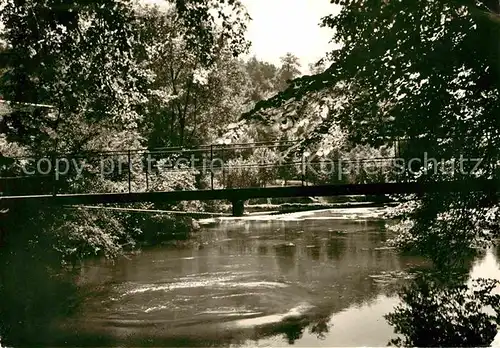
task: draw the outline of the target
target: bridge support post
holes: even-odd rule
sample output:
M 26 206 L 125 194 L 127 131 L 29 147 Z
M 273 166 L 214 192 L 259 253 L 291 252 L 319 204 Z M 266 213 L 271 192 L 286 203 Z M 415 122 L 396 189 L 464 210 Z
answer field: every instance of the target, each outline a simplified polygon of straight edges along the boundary
M 244 200 L 235 200 L 233 201 L 232 202 L 232 215 L 235 217 L 240 217 L 244 215 Z

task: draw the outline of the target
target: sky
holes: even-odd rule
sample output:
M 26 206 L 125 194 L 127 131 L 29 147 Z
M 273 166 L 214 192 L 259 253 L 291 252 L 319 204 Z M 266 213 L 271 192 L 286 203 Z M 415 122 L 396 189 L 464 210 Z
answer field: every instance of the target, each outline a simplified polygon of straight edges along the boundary
M 307 73 L 309 63 L 315 63 L 334 47 L 330 42 L 332 35 L 331 29 L 318 27 L 321 18 L 329 14 L 337 13 L 339 9 L 336 5 L 330 4 L 330 0 L 241 0 L 246 7 L 252 19 L 248 26 L 247 38 L 253 43 L 249 55 L 280 66 L 280 58 L 289 52 L 299 57 L 302 65 L 302 72 Z M 164 0 L 144 0 L 147 2 L 161 4 Z
M 255 55 L 260 59 L 276 64 L 280 64 L 280 57 L 289 52 L 294 54 L 300 58 L 303 68 L 307 69 L 309 63 L 313 63 L 322 58 L 333 46 L 330 42 L 332 35 L 331 29 L 319 27 L 320 19 L 326 15 L 339 12 L 337 6 L 330 4 L 330 0 L 242 0 L 253 20 L 249 23 L 247 37 L 252 43 L 250 55 Z

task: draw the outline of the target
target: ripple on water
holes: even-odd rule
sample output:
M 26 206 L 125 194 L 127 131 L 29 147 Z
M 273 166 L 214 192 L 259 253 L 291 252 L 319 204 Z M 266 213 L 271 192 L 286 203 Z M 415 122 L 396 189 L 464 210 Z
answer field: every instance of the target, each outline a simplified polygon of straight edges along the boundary
M 255 318 L 247 319 L 241 319 L 233 322 L 231 325 L 237 328 L 246 328 L 263 326 L 270 325 L 282 322 L 286 320 L 300 319 L 307 316 L 310 311 L 316 308 L 316 307 L 308 303 L 302 303 L 284 313 L 261 316 Z
M 182 281 L 159 285 L 157 284 L 148 284 L 126 290 L 122 295 L 123 296 L 131 295 L 149 292 L 166 291 L 170 291 L 179 289 L 202 288 L 210 288 L 213 290 L 224 288 L 260 288 L 264 289 L 283 288 L 290 286 L 288 284 L 284 283 L 268 281 L 257 281 L 237 282 L 233 282 L 237 277 L 226 277 L 224 278 L 187 281 Z

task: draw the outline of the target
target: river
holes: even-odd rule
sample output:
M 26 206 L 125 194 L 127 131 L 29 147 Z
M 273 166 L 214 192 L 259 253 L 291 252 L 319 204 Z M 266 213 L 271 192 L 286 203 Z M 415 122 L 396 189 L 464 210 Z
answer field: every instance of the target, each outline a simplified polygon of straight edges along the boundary
M 85 295 L 81 309 L 57 324 L 60 342 L 72 346 L 229 346 L 233 347 L 300 346 L 385 346 L 395 333 L 384 317 L 399 301 L 395 290 L 410 278 L 411 268 L 427 266 L 425 260 L 415 257 L 404 257 L 385 245 L 390 235 L 381 216 L 383 209 L 367 208 L 363 209 L 335 210 L 233 219 L 228 218 L 210 224 L 207 220 L 198 234 L 197 242 L 183 248 L 159 247 L 128 255 L 114 262 L 100 259 L 86 261 L 76 279 Z M 491 252 L 476 262 L 471 271 L 474 276 L 494 276 L 500 272 L 495 253 Z

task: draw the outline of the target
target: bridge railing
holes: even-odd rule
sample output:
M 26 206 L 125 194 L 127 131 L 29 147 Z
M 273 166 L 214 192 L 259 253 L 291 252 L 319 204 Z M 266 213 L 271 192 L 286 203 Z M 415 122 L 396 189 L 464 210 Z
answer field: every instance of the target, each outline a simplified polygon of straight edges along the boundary
M 181 188 L 176 186 L 176 180 L 182 181 L 181 175 L 196 177 L 197 182 L 208 177 L 209 184 L 203 188 L 224 188 L 230 179 L 229 175 L 232 165 L 228 162 L 243 159 L 247 159 L 257 152 L 272 151 L 281 153 L 290 149 L 297 141 L 277 141 L 246 144 L 217 144 L 201 146 L 196 148 L 177 148 L 133 149 L 122 151 L 114 151 L 70 153 L 47 157 L 28 156 L 12 158 L 14 165 L 0 169 L 0 192 L 4 195 L 12 195 L 82 193 L 135 192 L 172 190 Z M 177 186 L 182 186 L 180 181 Z
M 122 151 L 91 152 L 59 155 L 45 158 L 17 158 L 18 165 L 13 173 L 0 176 L 0 190 L 5 196 L 24 195 L 87 193 L 123 193 L 201 189 L 205 190 L 237 188 L 355 183 L 380 183 L 409 180 L 404 173 L 396 174 L 394 158 L 349 159 L 310 159 L 293 152 L 296 141 L 287 142 L 268 142 L 248 144 L 224 144 L 208 145 L 190 149 L 176 148 L 152 149 L 134 149 Z

